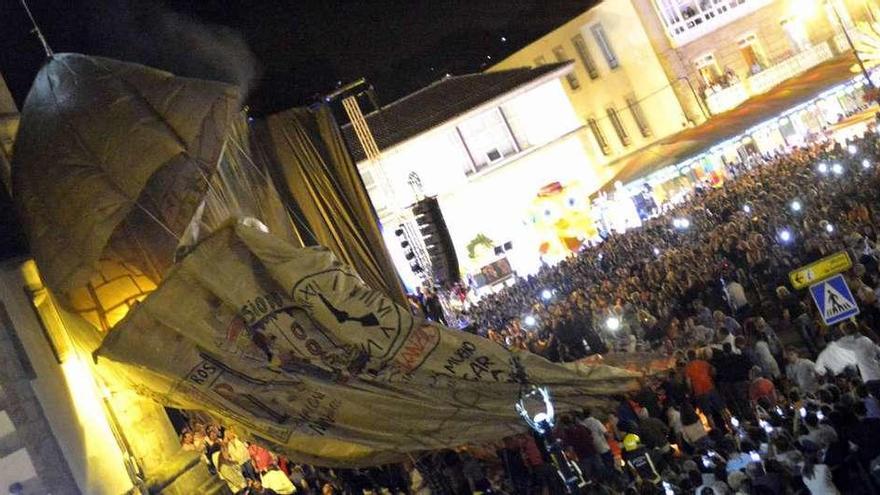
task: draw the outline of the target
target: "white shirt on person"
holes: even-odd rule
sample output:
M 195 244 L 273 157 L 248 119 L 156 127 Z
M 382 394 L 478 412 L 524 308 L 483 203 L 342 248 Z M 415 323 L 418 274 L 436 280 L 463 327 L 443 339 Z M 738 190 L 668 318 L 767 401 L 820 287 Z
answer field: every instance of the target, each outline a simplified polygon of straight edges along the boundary
M 786 376 L 795 383 L 802 392 L 813 393 L 818 389 L 819 385 L 816 374 L 815 367 L 815 363 L 805 358 L 799 358 L 795 363 L 789 363 L 786 367 Z
M 233 440 L 228 441 L 226 445 L 230 458 L 235 462 L 240 465 L 250 460 L 250 455 L 248 451 L 247 446 L 244 442 L 237 438 Z
M 824 375 L 829 371 L 834 375 L 841 374 L 848 366 L 856 367 L 857 363 L 855 353 L 851 350 L 842 347 L 835 341 L 831 341 L 822 351 L 817 358 L 815 365 L 815 369 L 818 374 Z
M 880 348 L 875 344 L 867 336 L 860 336 L 851 335 L 842 338 L 837 341 L 843 348 L 854 352 L 858 368 L 863 382 L 875 380 L 880 380 L 880 361 L 878 361 L 878 353 L 880 353 Z
M 289 495 L 296 492 L 296 488 L 291 481 L 283 471 L 276 469 L 271 469 L 261 476 L 261 481 L 264 487 L 272 490 L 280 495 Z
M 802 473 L 802 479 L 809 491 L 811 495 L 840 495 L 839 491 L 833 482 L 831 470 L 824 464 L 815 464 L 813 467 L 813 475 L 809 477 Z
M 667 421 L 670 427 L 674 434 L 679 435 L 681 434 L 683 426 L 681 419 L 681 412 L 671 406 L 667 411 Z
M 773 378 L 778 378 L 780 375 L 778 364 L 771 353 L 768 343 L 764 341 L 759 341 L 755 343 L 755 354 L 757 361 L 757 363 L 765 374 L 769 375 Z
M 683 425 L 681 431 L 683 439 L 690 445 L 693 446 L 700 440 L 708 435 L 708 433 L 703 424 L 699 421 L 689 425 Z
M 594 417 L 587 417 L 580 421 L 583 426 L 590 430 L 595 450 L 599 454 L 603 454 L 611 450 L 606 437 L 607 430 L 603 423 Z
M 745 291 L 743 286 L 737 282 L 731 281 L 726 288 L 729 302 L 735 311 L 749 304 L 749 302 L 745 294 Z

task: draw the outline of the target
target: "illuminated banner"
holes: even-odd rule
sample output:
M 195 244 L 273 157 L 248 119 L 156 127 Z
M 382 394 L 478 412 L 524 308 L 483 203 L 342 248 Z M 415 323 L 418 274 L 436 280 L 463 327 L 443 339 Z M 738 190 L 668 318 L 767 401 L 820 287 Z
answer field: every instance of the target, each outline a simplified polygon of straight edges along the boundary
M 498 439 L 524 428 L 513 407 L 522 385 L 515 379 L 520 365 L 531 382 L 549 386 L 560 409 L 584 406 L 605 407 L 608 395 L 632 389 L 639 374 L 614 367 L 554 364 L 534 354 L 510 351 L 486 339 L 417 319 L 382 293 L 367 288 L 358 276 L 324 248 L 297 248 L 254 227 L 238 224 L 220 229 L 205 240 L 172 269 L 159 288 L 110 331 L 97 354 L 98 364 L 143 394 L 174 406 L 206 410 L 228 424 L 237 424 L 294 461 L 337 466 L 373 465 L 406 459 L 409 452 Z

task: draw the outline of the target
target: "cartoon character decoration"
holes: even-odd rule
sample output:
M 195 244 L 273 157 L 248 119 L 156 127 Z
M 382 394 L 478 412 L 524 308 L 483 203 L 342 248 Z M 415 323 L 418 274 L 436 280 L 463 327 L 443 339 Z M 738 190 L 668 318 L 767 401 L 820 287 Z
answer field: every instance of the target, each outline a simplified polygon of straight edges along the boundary
M 591 213 L 588 195 L 580 184 L 574 183 L 563 185 L 558 181 L 545 186 L 540 189 L 529 210 L 527 222 L 534 230 L 540 241 L 539 250 L 543 259 L 547 261 L 557 261 L 580 249 L 586 241 L 597 236 L 598 232 Z

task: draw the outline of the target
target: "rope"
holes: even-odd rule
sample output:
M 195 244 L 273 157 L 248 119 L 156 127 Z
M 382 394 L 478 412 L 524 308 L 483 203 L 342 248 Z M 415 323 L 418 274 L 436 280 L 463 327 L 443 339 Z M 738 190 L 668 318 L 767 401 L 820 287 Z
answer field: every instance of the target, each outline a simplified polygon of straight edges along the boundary
M 146 208 L 139 203 L 135 201 L 134 204 L 136 205 L 154 221 L 159 225 L 170 235 L 179 242 L 181 241 L 181 237 L 171 230 L 169 227 Z
M 20 0 L 20 2 L 25 11 L 33 26 L 33 31 L 37 36 L 44 49 L 47 56 L 49 58 L 53 57 L 54 54 L 36 21 L 26 1 L 27 0 Z
M 246 161 L 268 185 L 275 189 L 271 180 L 256 164 L 245 149 L 241 145 L 238 141 L 233 139 L 232 141 L 238 150 L 246 159 Z M 294 210 L 287 205 L 282 200 L 282 206 L 311 237 L 313 239 L 317 240 L 318 238 L 310 228 L 308 222 Z M 277 195 L 279 193 L 275 190 Z

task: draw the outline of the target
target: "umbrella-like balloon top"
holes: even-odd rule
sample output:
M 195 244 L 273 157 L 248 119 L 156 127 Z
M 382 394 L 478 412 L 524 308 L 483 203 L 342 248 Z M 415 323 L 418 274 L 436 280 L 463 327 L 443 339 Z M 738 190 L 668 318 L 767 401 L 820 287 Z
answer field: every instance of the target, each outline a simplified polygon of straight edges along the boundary
M 73 291 L 119 278 L 95 275 L 105 271 L 126 272 L 125 283 L 142 292 L 151 290 L 172 261 L 180 239 L 204 196 L 209 179 L 217 165 L 229 123 L 238 106 L 238 92 L 234 86 L 218 82 L 178 77 L 160 70 L 104 58 L 72 54 L 57 54 L 41 69 L 26 100 L 13 158 L 13 192 L 31 247 L 47 285 L 69 301 Z M 126 300 L 114 291 L 116 299 Z

